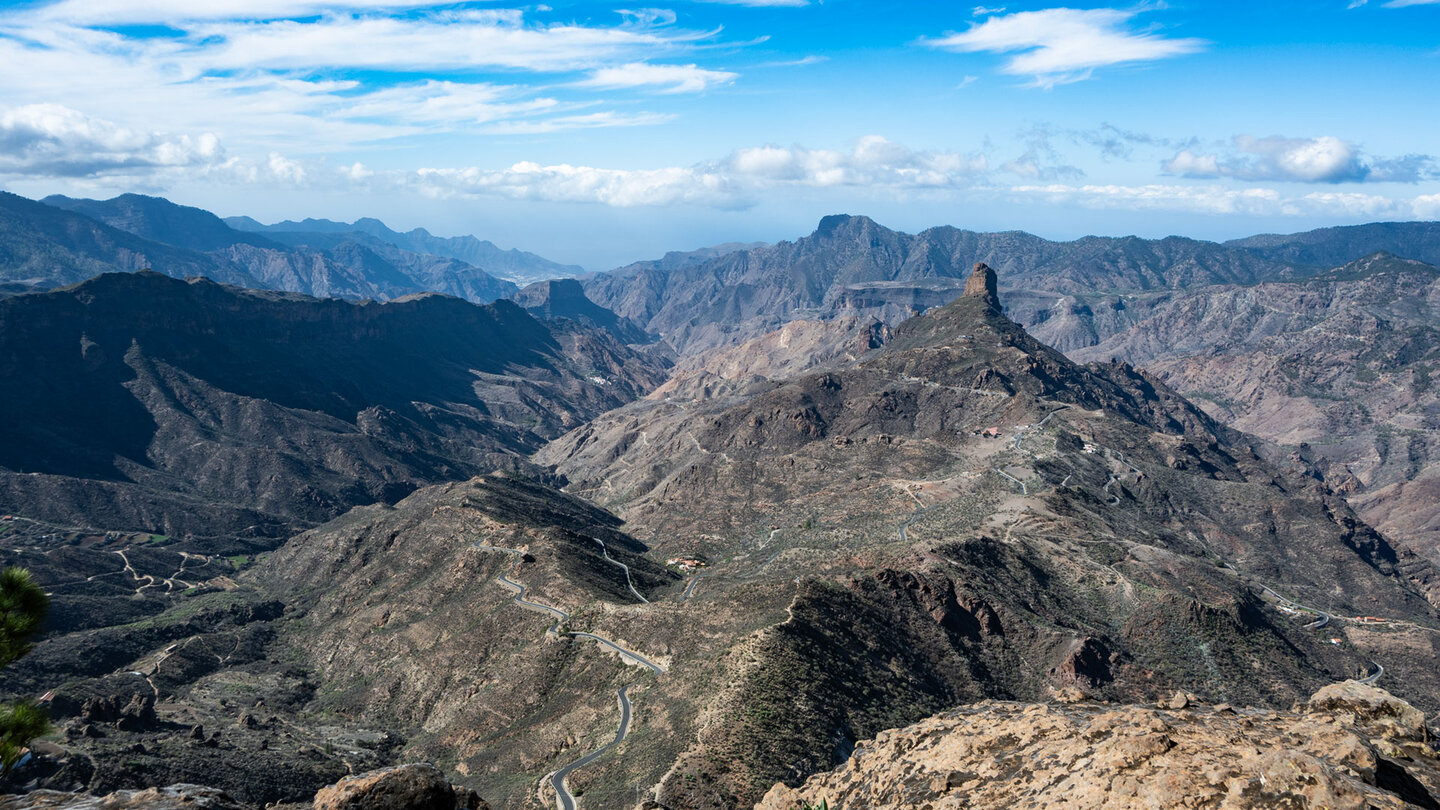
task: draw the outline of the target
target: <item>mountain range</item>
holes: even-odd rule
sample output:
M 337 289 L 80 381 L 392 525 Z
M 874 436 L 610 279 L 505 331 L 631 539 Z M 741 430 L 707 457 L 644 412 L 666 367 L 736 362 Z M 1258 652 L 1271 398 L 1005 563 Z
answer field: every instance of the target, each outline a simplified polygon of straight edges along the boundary
M 472 236 L 436 237 L 421 227 L 403 233 L 392 230 L 379 220 L 367 217 L 348 223 L 312 218 L 297 222 L 288 220 L 266 226 L 249 217 L 228 217 L 223 222 L 236 230 L 260 233 L 290 244 L 322 244 L 336 240 L 353 239 L 359 234 L 413 253 L 453 259 L 484 269 L 494 276 L 520 284 L 579 275 L 585 272 L 580 266 L 555 263 L 535 254 L 514 249 L 504 250 L 489 241 Z
M 1335 757 L 1336 767 L 1292 756 L 1263 784 L 1360 791 L 1382 806 L 1436 803 L 1425 713 L 1440 711 L 1440 571 L 1432 538 L 1436 269 L 1418 260 L 1432 231 L 1418 222 L 1238 244 L 1094 237 L 1067 243 L 938 227 L 912 237 L 858 216 L 834 216 L 794 243 L 719 246 L 577 279 L 544 279 L 490 303 L 401 290 L 433 262 L 462 262 L 338 223 L 256 232 L 153 198 L 39 202 L 0 197 L 20 293 L 0 299 L 0 563 L 26 566 L 53 597 L 45 637 L 0 677 L 0 698 L 43 697 L 58 727 L 4 789 L 108 792 L 179 783 L 212 784 L 251 806 L 302 806 L 342 775 L 423 759 L 495 808 L 733 808 L 867 795 L 918 772 L 914 796 L 1000 795 L 1079 735 L 1095 750 L 1065 768 L 1107 774 L 1113 800 L 1128 789 L 1115 771 L 1239 758 L 1211 788 L 1261 768 L 1259 746 Z M 272 288 L 300 256 L 346 267 L 340 299 Z M 950 744 L 961 721 L 987 729 L 938 783 L 933 728 Z M 1334 753 L 1362 702 L 1390 725 Z M 1399 250 L 1316 265 L 1387 238 Z M 1215 751 L 1140 750 L 1164 738 Z M 1348 683 L 1373 680 L 1406 702 Z
M 1119 295 L 1304 278 L 1384 248 L 1415 259 L 1440 249 L 1436 229 L 1427 223 L 1398 223 L 1289 236 L 1291 242 L 1316 245 L 1307 252 L 1291 252 L 1263 246 L 1289 244 L 1279 237 L 1261 239 L 1263 245 L 1244 242 L 1221 244 L 1177 237 L 1159 239 L 1088 237 L 1071 242 L 1055 242 L 1022 232 L 980 233 L 943 226 L 912 235 L 892 231 L 862 216 L 834 216 L 824 218 L 814 233 L 796 241 L 742 250 L 697 262 L 635 265 L 584 279 L 587 294 L 598 303 L 666 338 L 682 353 L 739 342 L 774 329 L 789 320 L 827 318 L 840 313 L 875 316 L 892 326 L 920 311 L 946 303 L 959 295 L 972 265 L 979 260 L 995 267 L 1005 282 L 1007 313 L 1051 344 L 1066 351 L 1098 342 L 1131 322 Z M 1324 256 L 1344 256 L 1340 261 L 1309 263 Z M 1064 323 L 1060 312 L 1076 316 Z
M 103 201 L 48 197 L 43 204 L 80 214 L 114 228 L 160 244 L 201 254 L 216 266 L 216 271 L 198 274 L 223 282 L 335 298 L 384 300 L 418 292 L 442 292 L 482 303 L 509 296 L 517 287 L 458 260 L 410 252 L 362 234 L 333 240 L 321 248 L 289 244 L 231 228 L 212 213 L 196 208 L 180 206 L 163 199 L 130 194 Z M 152 262 L 167 275 L 182 277 L 191 273 L 180 273 L 166 261 Z

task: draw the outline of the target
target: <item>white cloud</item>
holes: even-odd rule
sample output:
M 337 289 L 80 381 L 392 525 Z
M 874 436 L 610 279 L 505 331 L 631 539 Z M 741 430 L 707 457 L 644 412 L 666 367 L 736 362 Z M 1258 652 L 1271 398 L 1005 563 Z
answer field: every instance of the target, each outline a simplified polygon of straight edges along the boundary
M 306 179 L 306 170 L 299 162 L 287 158 L 278 153 L 271 153 L 266 161 L 265 168 L 271 178 L 283 183 L 299 185 L 304 183 Z
M 344 10 L 387 10 L 423 7 L 432 4 L 429 0 L 205 0 L 199 3 L 192 0 L 62 0 L 34 9 L 40 19 L 87 25 L 105 24 L 109 25 L 149 23 L 172 24 L 201 20 L 276 19 L 308 16 L 327 11 Z
M 847 151 L 768 146 L 740 149 L 725 158 L 693 166 L 635 170 L 609 169 L 585 166 L 518 163 L 506 169 L 489 170 L 476 167 L 453 169 L 424 169 L 391 182 L 432 195 L 496 195 L 519 199 L 595 203 L 619 207 L 697 204 L 720 208 L 743 208 L 753 204 L 759 194 L 779 188 L 831 189 L 841 187 L 871 191 L 951 190 L 969 187 L 987 168 L 984 156 L 914 150 L 879 136 L 866 136 Z
M 1261 137 L 1237 135 L 1226 153 L 1204 153 L 1185 148 L 1161 165 L 1167 173 L 1192 178 L 1210 178 L 1229 177 L 1243 180 L 1287 181 L 1311 183 L 1374 182 L 1416 182 L 1434 174 L 1433 159 L 1422 154 L 1386 159 L 1366 157 L 1355 144 L 1333 136 L 1309 138 Z
M 81 177 L 115 173 L 142 173 L 158 169 L 214 165 L 224 160 L 220 140 L 212 133 L 174 135 L 132 129 L 102 119 L 92 118 L 72 109 L 55 104 L 39 104 L 19 107 L 0 113 L 0 172 L 12 175 L 38 175 L 68 177 Z
M 767 68 L 786 67 L 798 67 L 818 64 L 829 61 L 830 57 L 819 55 L 808 55 L 799 59 L 774 61 L 766 62 L 758 64 L 757 67 Z
M 330 114 L 345 119 L 403 120 L 413 125 L 428 124 L 451 125 L 463 123 L 485 123 L 501 120 L 508 120 L 556 110 L 563 106 L 555 99 L 543 97 L 521 98 L 520 88 L 482 83 L 467 84 L 448 81 L 427 80 L 423 82 L 394 86 L 355 96 L 344 96 L 332 100 Z
M 449 70 L 471 72 L 485 67 L 532 71 L 567 71 L 587 68 L 629 54 L 670 50 L 709 36 L 709 32 L 662 32 L 638 26 L 592 27 L 573 25 L 527 26 L 520 13 L 503 9 L 429 14 L 420 18 L 335 16 L 313 21 L 229 22 L 197 24 L 191 31 L 198 42 L 210 42 L 197 53 L 183 55 L 184 62 L 201 63 L 207 70 L 310 69 L 319 67 L 380 68 L 388 70 Z
M 1318 216 L 1349 219 L 1404 218 L 1424 215 L 1424 211 L 1440 212 L 1440 195 L 1408 199 L 1356 193 L 1315 192 L 1299 195 L 1286 195 L 1273 188 L 1255 187 L 1238 189 L 1214 185 L 1056 185 L 1042 186 L 1016 186 L 1004 192 L 1011 196 L 1031 200 L 1038 198 L 1050 203 L 1078 205 L 1089 208 L 1130 211 L 1149 210 L 1216 215 L 1271 216 Z
M 135 129 L 182 132 L 213 131 L 232 149 L 255 152 L 324 153 L 378 141 L 438 131 L 486 132 L 505 124 L 540 131 L 669 120 L 664 115 L 596 110 L 610 100 L 603 94 L 579 99 L 568 74 L 616 68 L 614 87 L 679 92 L 735 80 L 736 74 L 693 65 L 659 66 L 645 78 L 633 67 L 653 58 L 693 52 L 716 33 L 672 28 L 673 14 L 630 15 L 614 26 L 532 24 L 516 10 L 426 10 L 386 14 L 418 4 L 375 0 L 240 3 L 235 0 L 182 4 L 175 0 L 68 1 L 0 9 L 0 86 L 13 107 L 54 102 Z M 166 16 L 174 34 L 151 36 L 88 26 L 104 21 L 143 21 L 151 8 Z M 444 78 L 410 81 L 328 78 L 372 71 L 444 74 Z M 479 71 L 504 72 L 506 84 L 468 80 Z M 285 16 L 318 10 L 320 16 L 290 19 Z M 561 102 L 550 91 L 564 88 L 571 98 Z M 260 21 L 233 19 L 252 10 Z
M 803 7 L 809 5 L 809 0 L 699 0 L 705 2 L 717 4 L 734 5 L 753 7 Z
M 972 184 L 976 176 L 988 170 L 985 156 L 946 152 L 918 151 L 873 134 L 859 139 L 853 149 L 847 152 L 790 147 L 763 146 L 738 150 L 713 166 L 725 175 L 753 183 L 787 184 L 814 187 L 857 186 L 879 188 L 959 188 Z
M 626 114 L 610 111 L 550 117 L 541 119 L 519 121 L 513 120 L 502 121 L 482 128 L 485 134 L 507 135 L 539 134 L 582 129 L 647 126 L 663 124 L 673 120 L 675 116 L 669 114 L 649 113 Z
M 696 169 L 668 168 L 649 170 L 619 170 L 561 164 L 546 166 L 523 161 L 503 170 L 463 169 L 422 169 L 414 173 L 410 185 L 421 192 L 437 196 L 466 195 L 496 195 L 516 199 L 594 203 L 618 207 L 669 205 L 677 203 L 696 203 L 718 207 L 734 207 L 742 204 L 724 177 Z
M 1440 194 L 1417 196 L 1412 202 L 1412 208 L 1413 216 L 1419 219 L 1440 219 Z
M 1037 86 L 1048 87 L 1088 79 L 1096 68 L 1122 64 L 1146 62 L 1197 52 L 1207 44 L 1199 39 L 1169 39 L 1154 33 L 1128 30 L 1127 25 L 1139 10 L 1054 8 L 991 17 L 965 31 L 922 41 L 931 47 L 958 52 L 1016 53 L 1001 70 L 1007 74 L 1032 76 Z
M 1017 186 L 1010 189 L 1010 193 L 1024 197 L 1042 197 L 1053 203 L 1076 204 L 1090 208 L 1134 210 L 1161 210 L 1216 214 L 1265 214 L 1277 212 L 1282 199 L 1278 192 L 1265 188 L 1233 189 L 1216 186 L 1149 185 L 1135 186 L 1113 185 L 1074 185 L 1052 184 L 1043 186 Z
M 625 88 L 655 87 L 663 93 L 702 92 L 713 86 L 731 84 L 740 75 L 733 72 L 705 69 L 694 64 L 684 65 L 662 65 L 637 62 L 617 66 L 600 68 L 591 72 L 590 77 L 577 83 L 576 86 L 616 89 Z
M 1213 155 L 1197 154 L 1189 150 L 1182 150 L 1164 164 L 1164 170 L 1168 173 L 1185 177 L 1208 178 L 1219 177 L 1221 173 L 1218 156 Z

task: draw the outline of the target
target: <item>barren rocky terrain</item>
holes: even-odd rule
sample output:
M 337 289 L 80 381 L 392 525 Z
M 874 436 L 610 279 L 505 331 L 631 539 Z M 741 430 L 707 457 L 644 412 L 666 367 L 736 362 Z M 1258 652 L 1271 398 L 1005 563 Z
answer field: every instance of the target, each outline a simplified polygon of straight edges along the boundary
M 843 810 L 858 808 L 1097 808 L 1210 807 L 1243 808 L 1306 807 L 1362 810 L 1440 807 L 1440 761 L 1423 713 L 1374 687 L 1348 682 L 1322 688 L 1307 701 L 1285 711 L 1196 703 L 1182 692 L 1157 705 L 1119 706 L 1062 696 L 1059 704 L 976 703 L 864 741 L 842 769 L 813 777 L 795 790 L 777 784 L 756 810 L 786 810 L 805 803 Z
M 55 324 L 53 381 L 82 380 L 108 402 L 164 402 L 145 417 L 229 453 L 237 423 L 195 415 L 274 410 L 295 424 L 362 425 L 364 406 L 389 415 L 376 424 L 412 426 L 400 446 L 451 466 L 322 514 L 274 511 L 287 541 L 242 544 L 244 533 L 166 534 L 142 511 L 128 525 L 68 494 L 65 514 L 38 515 L 33 501 L 17 500 L 5 559 L 29 566 L 57 596 L 50 636 L 4 674 L 4 693 L 46 698 L 60 728 L 10 787 L 105 792 L 192 781 L 225 789 L 243 803 L 302 802 L 346 773 L 423 759 L 497 808 L 553 807 L 558 787 L 587 807 L 740 808 L 760 802 L 778 781 L 807 801 L 806 781 L 876 746 L 861 742 L 949 710 L 994 726 L 997 751 L 1012 715 L 1042 716 L 1055 746 L 1097 723 L 1154 725 L 1143 708 L 1183 691 L 1203 702 L 1256 707 L 1254 732 L 1221 711 L 1215 723 L 1155 715 L 1192 749 L 1211 739 L 1275 748 L 1317 719 L 1282 712 L 1332 683 L 1367 677 L 1424 713 L 1440 710 L 1440 575 L 1434 565 L 1365 524 L 1335 489 L 1325 459 L 1276 447 L 1226 426 L 1159 378 L 1121 361 L 1080 364 L 1038 341 L 1005 314 L 995 271 L 974 266 L 955 301 L 891 328 L 867 316 L 804 323 L 682 360 L 668 383 L 658 354 L 623 344 L 610 321 L 560 286 L 533 291 L 543 323 L 512 303 L 483 307 L 437 296 L 379 306 L 303 300 L 139 274 L 0 303 L 7 325 L 36 306 Z M 182 455 L 177 444 L 115 445 L 121 421 L 68 441 L 47 476 L 104 493 L 127 487 L 164 507 L 171 491 L 123 474 Z M 283 347 L 318 339 L 301 326 L 318 320 L 344 337 L 322 354 L 372 369 L 306 366 Z M 183 299 L 151 333 L 129 287 Z M 43 412 L 34 393 L 23 420 L 59 434 L 96 421 Z M 337 457 L 323 434 L 298 433 L 297 460 L 322 465 Z M 1324 783 L 1340 797 L 1395 790 L 1363 776 Z M 157 339 L 189 318 L 203 325 L 188 341 Z M 154 387 L 140 371 L 159 367 L 188 387 Z M 504 472 L 460 464 L 462 444 Z M 191 466 L 162 479 L 205 484 Z M 1025 710 L 1058 695 L 1087 703 Z M 262 388 L 260 366 L 293 384 Z M 1264 775 L 1258 759 L 1224 767 Z M 93 354 L 104 375 L 82 374 Z M 327 375 L 366 382 L 353 391 Z M 245 334 L 246 353 L 225 341 Z
M 1440 303 L 1440 269 L 1415 261 L 1378 253 L 1303 282 L 1263 284 L 1251 287 L 1218 286 L 1169 295 L 1133 326 L 1092 347 L 1071 351 L 1078 360 L 1119 357 L 1146 368 L 1227 424 L 1288 447 L 1322 470 L 1329 485 L 1345 495 L 1361 516 L 1392 539 L 1440 562 L 1440 401 L 1430 379 L 1440 365 L 1440 335 L 1436 326 Z

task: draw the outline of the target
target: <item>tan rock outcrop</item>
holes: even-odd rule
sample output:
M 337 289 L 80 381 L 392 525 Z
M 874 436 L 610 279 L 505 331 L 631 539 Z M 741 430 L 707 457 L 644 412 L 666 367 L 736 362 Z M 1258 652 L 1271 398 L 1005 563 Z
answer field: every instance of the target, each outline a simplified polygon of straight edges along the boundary
M 489 810 L 489 806 L 472 791 L 452 786 L 440 770 L 429 764 L 408 764 L 372 771 L 343 779 L 334 785 L 322 789 L 314 796 L 314 810 L 482 810 Z
M 995 271 L 984 263 L 976 263 L 963 291 L 963 297 L 981 298 L 986 301 L 995 312 L 1000 312 L 998 292 L 998 280 Z
M 1325 687 L 1298 711 L 1284 712 L 1203 705 L 1184 693 L 1156 708 L 1079 702 L 1057 705 L 989 701 L 962 707 L 861 743 L 844 767 L 814 776 L 796 790 L 777 783 L 756 810 L 786 810 L 826 802 L 832 810 L 984 808 L 1201 808 L 1377 808 L 1440 807 L 1440 760 L 1431 744 L 1422 713 L 1380 689 L 1352 681 Z

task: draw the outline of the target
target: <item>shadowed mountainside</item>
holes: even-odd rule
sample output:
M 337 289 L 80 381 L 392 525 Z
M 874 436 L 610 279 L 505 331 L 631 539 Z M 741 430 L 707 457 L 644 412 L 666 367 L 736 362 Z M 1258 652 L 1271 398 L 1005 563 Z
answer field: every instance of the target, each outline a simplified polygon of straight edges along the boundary
M 280 532 L 284 527 L 327 520 L 355 504 L 395 500 L 422 484 L 471 476 L 507 465 L 552 437 L 653 388 L 663 377 L 663 368 L 602 333 L 573 323 L 544 325 L 508 301 L 485 307 L 431 294 L 384 304 L 316 300 L 294 295 L 242 291 L 201 280 L 187 282 L 141 273 L 106 275 L 65 290 L 0 300 L 0 373 L 9 388 L 0 408 L 0 502 L 7 511 L 80 524 L 184 533 Z
M 614 312 L 599 306 L 587 297 L 580 283 L 573 279 L 560 279 L 533 283 L 518 292 L 510 298 L 532 315 L 543 320 L 568 319 L 608 332 L 624 343 L 631 344 L 653 342 L 653 337 L 647 334 L 630 319 L 617 316 Z
M 202 254 L 149 241 L 79 214 L 69 212 L 6 192 L 0 192 L 0 278 L 9 283 L 42 289 L 76 283 L 103 273 L 159 268 L 176 277 L 204 276 L 240 286 L 259 287 L 259 282 L 237 267 Z

